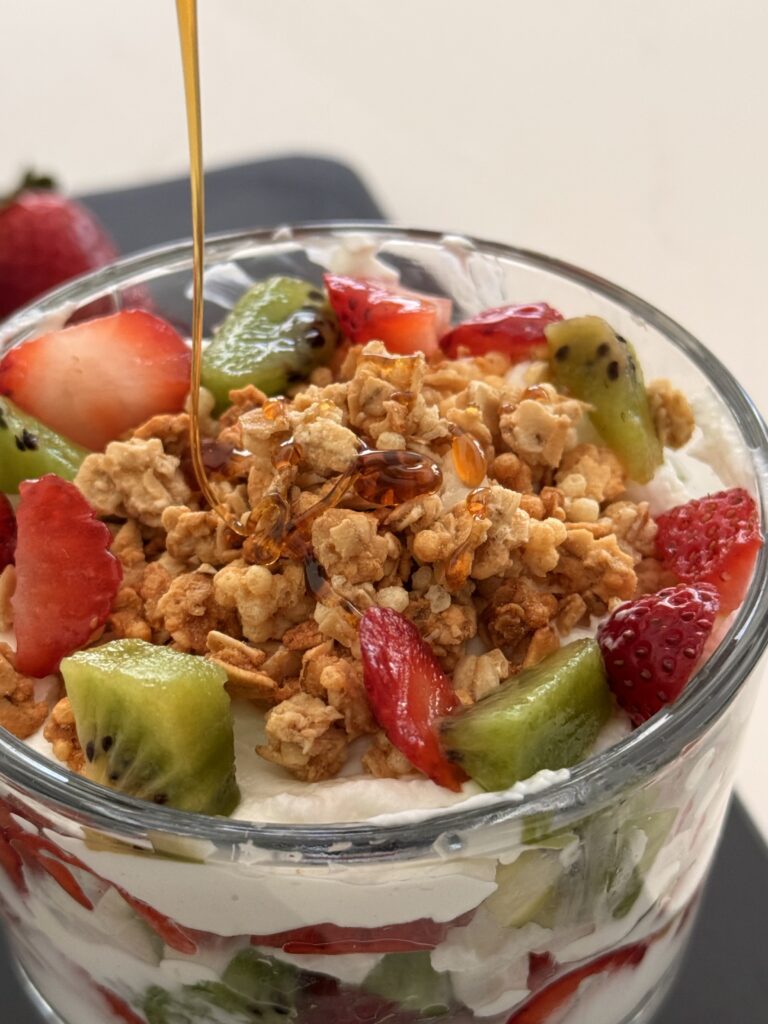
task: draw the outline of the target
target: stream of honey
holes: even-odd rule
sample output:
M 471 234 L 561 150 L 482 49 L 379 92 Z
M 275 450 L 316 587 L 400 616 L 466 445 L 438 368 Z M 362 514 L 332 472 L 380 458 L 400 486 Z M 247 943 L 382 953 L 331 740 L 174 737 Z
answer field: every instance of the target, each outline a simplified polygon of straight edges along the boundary
M 197 0 L 176 0 L 185 93 L 188 132 L 193 241 L 192 358 L 190 428 L 190 446 L 192 469 L 203 498 L 234 532 L 246 538 L 243 552 L 250 563 L 271 565 L 284 556 L 304 562 L 308 585 L 316 596 L 327 597 L 332 590 L 312 552 L 311 526 L 322 512 L 337 505 L 351 491 L 370 506 L 391 507 L 438 490 L 443 479 L 439 465 L 430 457 L 411 451 L 376 451 L 361 445 L 361 453 L 309 510 L 292 518 L 287 500 L 277 491 L 268 493 L 242 521 L 224 508 L 209 480 L 205 447 L 200 431 L 200 396 L 204 308 L 204 182 L 202 149 Z M 456 428 L 451 447 L 456 472 L 465 484 L 476 489 L 485 476 L 486 467 L 483 449 L 473 437 Z M 273 460 L 277 472 L 300 464 L 303 453 L 290 438 L 280 446 Z M 283 406 L 280 397 L 264 403 L 264 415 L 281 413 Z M 402 401 L 411 401 L 414 396 L 403 392 Z M 338 598 L 348 610 L 354 610 L 347 600 Z M 390 356 L 370 356 L 389 363 Z M 247 456 L 248 452 L 232 452 L 237 457 Z M 412 358 L 402 355 L 391 360 Z M 474 505 L 483 504 L 475 496 Z

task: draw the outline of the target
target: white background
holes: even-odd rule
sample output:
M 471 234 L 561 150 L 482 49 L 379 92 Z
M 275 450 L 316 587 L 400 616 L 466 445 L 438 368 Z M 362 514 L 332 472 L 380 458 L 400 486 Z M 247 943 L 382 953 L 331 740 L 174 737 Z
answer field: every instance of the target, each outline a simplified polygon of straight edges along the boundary
M 660 306 L 691 329 L 734 370 L 764 412 L 768 410 L 766 295 L 768 223 L 768 5 L 758 0 L 201 0 L 206 158 L 211 166 L 285 151 L 329 154 L 356 166 L 391 217 L 403 223 L 449 228 L 545 251 L 610 277 Z M 146 181 L 183 172 L 186 150 L 173 0 L 0 0 L 3 43 L 0 76 L 0 185 L 10 185 L 22 166 L 52 168 L 75 192 Z M 768 836 L 768 682 L 752 722 L 741 767 L 740 791 Z

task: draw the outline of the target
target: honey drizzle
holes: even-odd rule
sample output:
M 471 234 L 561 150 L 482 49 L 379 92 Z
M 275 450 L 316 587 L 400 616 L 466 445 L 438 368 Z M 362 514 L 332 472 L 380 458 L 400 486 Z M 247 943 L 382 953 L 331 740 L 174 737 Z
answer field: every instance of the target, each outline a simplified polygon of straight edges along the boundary
M 212 509 L 217 510 L 230 528 L 240 534 L 244 532 L 240 522 L 230 522 L 220 509 L 220 503 L 209 482 L 206 470 L 200 431 L 200 399 L 204 303 L 203 290 L 204 268 L 204 210 L 205 206 L 202 143 L 197 7 L 197 0 L 176 0 L 185 94 L 189 151 L 193 249 L 192 346 L 190 446 L 194 474 L 202 494 Z
M 474 553 L 470 547 L 471 529 L 465 541 L 458 547 L 449 560 L 445 572 L 445 576 L 447 588 L 450 592 L 455 592 L 465 583 L 471 570 Z M 467 509 L 473 521 L 478 521 L 487 517 L 487 505 L 491 492 L 490 487 L 477 487 L 467 495 L 466 502 Z
M 192 347 L 190 437 L 191 467 L 203 498 L 233 532 L 246 538 L 245 550 L 250 561 L 272 566 L 281 556 L 303 560 L 309 589 L 320 598 L 335 593 L 311 550 L 311 525 L 324 510 L 337 506 L 352 487 L 365 502 L 384 508 L 436 491 L 443 481 L 439 465 L 427 456 L 408 451 L 377 451 L 363 448 L 350 467 L 311 508 L 291 520 L 288 501 L 276 491 L 269 494 L 241 521 L 228 512 L 209 483 L 207 459 L 213 472 L 226 471 L 225 451 L 213 453 L 210 443 L 203 445 L 200 429 L 200 398 L 204 304 L 204 183 L 202 149 L 197 0 L 176 0 L 188 128 L 193 245 Z M 299 466 L 303 452 L 292 438 L 282 443 L 272 459 L 278 473 Z M 285 414 L 285 400 L 279 397 L 267 400 L 262 407 L 263 416 L 273 421 Z M 367 359 L 394 370 L 415 357 L 369 354 Z M 360 614 L 353 604 L 336 594 L 345 610 Z M 414 398 L 410 392 L 397 392 L 398 400 L 409 404 Z M 230 456 L 239 460 L 249 453 L 232 448 Z

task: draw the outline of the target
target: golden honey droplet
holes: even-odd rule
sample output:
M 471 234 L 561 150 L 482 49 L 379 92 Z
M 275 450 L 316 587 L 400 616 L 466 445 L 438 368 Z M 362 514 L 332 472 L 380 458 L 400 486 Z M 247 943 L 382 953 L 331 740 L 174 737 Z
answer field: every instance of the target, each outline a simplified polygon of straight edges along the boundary
M 276 398 L 265 401 L 261 408 L 262 413 L 267 420 L 274 421 L 285 413 L 285 401 L 281 398 Z
M 354 489 L 359 496 L 371 504 L 387 507 L 405 503 L 417 497 L 436 492 L 442 483 L 442 473 L 437 463 L 431 458 L 412 451 L 394 450 L 368 450 L 359 455 L 354 465 Z
M 451 451 L 453 463 L 460 480 L 465 486 L 478 487 L 485 478 L 487 470 L 487 461 L 482 447 L 477 439 L 463 431 L 458 431 L 452 440 Z
M 542 385 L 536 384 L 526 388 L 521 397 L 521 401 L 526 399 L 547 402 L 550 400 L 550 396 L 547 390 Z

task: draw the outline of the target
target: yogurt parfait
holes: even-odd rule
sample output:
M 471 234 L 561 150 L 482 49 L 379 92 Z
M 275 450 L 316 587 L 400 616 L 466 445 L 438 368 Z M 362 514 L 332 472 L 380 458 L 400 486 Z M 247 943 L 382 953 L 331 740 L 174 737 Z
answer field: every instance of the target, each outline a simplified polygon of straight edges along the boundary
M 419 1024 L 637 1024 L 650 1019 L 675 974 L 724 817 L 740 733 L 750 709 L 766 605 L 760 469 L 766 429 L 736 382 L 693 338 L 650 306 L 604 281 L 530 253 L 421 232 L 327 228 L 229 236 L 210 243 L 207 334 L 198 400 L 191 403 L 187 245 L 127 260 L 58 291 L 5 324 L 0 364 L 0 904 L 30 990 L 66 1024 L 274 1024 Z M 72 321 L 73 312 L 107 301 L 115 312 Z M 141 293 L 147 308 L 127 308 L 121 296 Z

